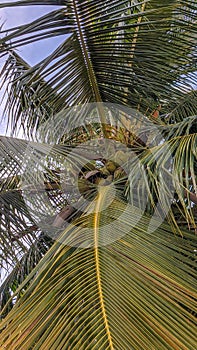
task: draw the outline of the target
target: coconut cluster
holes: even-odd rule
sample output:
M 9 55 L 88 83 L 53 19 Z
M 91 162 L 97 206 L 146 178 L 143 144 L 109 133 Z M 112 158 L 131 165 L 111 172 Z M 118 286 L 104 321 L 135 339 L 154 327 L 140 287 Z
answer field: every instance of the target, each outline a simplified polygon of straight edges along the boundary
M 130 157 L 130 153 L 125 153 L 120 150 L 114 154 L 113 158 L 107 159 L 102 159 L 98 162 L 99 161 L 90 161 L 81 169 L 78 180 L 78 188 L 81 194 L 86 195 L 95 190 L 97 186 L 107 185 L 114 182 L 114 184 L 127 181 L 127 176 L 125 168 L 128 163 Z

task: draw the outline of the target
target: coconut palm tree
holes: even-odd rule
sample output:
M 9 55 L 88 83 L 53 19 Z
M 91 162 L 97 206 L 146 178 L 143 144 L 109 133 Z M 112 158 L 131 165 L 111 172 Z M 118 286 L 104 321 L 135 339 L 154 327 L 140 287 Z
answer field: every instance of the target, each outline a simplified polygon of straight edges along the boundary
M 0 74 L 7 95 L 4 113 L 7 117 L 12 137 L 0 136 L 1 183 L 0 206 L 1 267 L 5 276 L 0 290 L 2 311 L 1 334 L 1 349 L 101 349 L 129 350 L 134 349 L 196 349 L 196 269 L 195 244 L 197 191 L 196 184 L 197 161 L 196 82 L 196 2 L 192 0 L 141 1 L 109 0 L 29 1 L 25 0 L 0 4 L 0 8 L 23 6 L 49 6 L 47 14 L 27 24 L 1 31 L 0 51 L 6 62 Z M 62 35 L 62 44 L 39 63 L 31 67 L 16 51 L 21 46 Z M 24 134 L 22 139 L 15 137 L 21 128 Z M 58 8 L 50 13 L 50 5 L 54 5 Z

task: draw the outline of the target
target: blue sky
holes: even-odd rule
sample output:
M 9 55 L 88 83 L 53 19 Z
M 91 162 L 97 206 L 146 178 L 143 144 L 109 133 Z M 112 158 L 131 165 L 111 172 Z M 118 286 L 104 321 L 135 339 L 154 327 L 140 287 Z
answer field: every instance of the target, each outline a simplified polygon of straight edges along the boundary
M 4 30 L 11 27 L 15 27 L 29 22 L 47 13 L 47 12 L 55 10 L 58 7 L 52 6 L 28 6 L 26 7 L 10 8 L 0 9 L 0 24 L 4 23 L 3 24 L 3 28 Z M 55 38 L 43 40 L 37 43 L 26 46 L 19 48 L 17 52 L 31 65 L 35 64 L 50 53 L 62 42 L 63 38 L 60 36 L 59 38 Z M 1 120 L 3 116 L 3 111 L 4 105 L 3 102 L 0 106 L 0 134 L 5 134 L 5 122 Z M 1 68 L 5 59 L 0 59 L 0 68 Z M 3 94 L 0 90 L 0 100 Z M 2 3 L 8 1 L 1 0 Z
M 0 9 L 0 19 L 1 23 L 4 23 L 3 28 L 4 29 L 21 25 L 30 22 L 35 19 L 44 15 L 48 12 L 60 8 L 53 6 L 26 6 L 28 7 L 8 8 L 4 9 Z M 36 44 L 26 46 L 19 49 L 20 55 L 31 64 L 35 64 L 42 58 L 52 51 L 62 41 L 62 37 L 54 39 L 47 39 Z

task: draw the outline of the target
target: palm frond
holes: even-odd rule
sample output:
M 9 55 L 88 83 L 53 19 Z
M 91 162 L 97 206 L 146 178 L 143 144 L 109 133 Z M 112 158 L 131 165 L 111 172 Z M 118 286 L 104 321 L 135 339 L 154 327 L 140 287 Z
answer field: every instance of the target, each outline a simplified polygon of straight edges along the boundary
M 36 40 L 50 38 L 48 37 L 59 35 L 64 35 L 72 31 L 72 21 L 65 16 L 65 9 L 60 9 L 51 12 L 32 22 L 28 25 L 21 25 L 20 27 L 16 27 L 9 29 L 4 30 L 6 31 L 1 31 L 2 34 L 6 34 L 6 43 L 12 40 L 12 44 L 7 46 L 5 49 L 5 53 L 9 47 L 9 46 L 13 49 L 19 46 L 27 44 L 32 43 Z M 27 33 L 29 37 L 24 37 Z M 23 37 L 20 39 L 18 38 Z M 3 49 L 2 52 L 3 54 Z
M 11 266 L 6 272 L 5 260 L 2 270 L 4 270 L 4 275 L 2 279 L 3 281 L 0 288 L 0 305 L 1 311 L 8 301 L 9 305 L 6 311 L 6 315 L 14 305 L 14 303 L 9 303 L 11 297 L 18 287 L 25 279 L 27 277 L 53 244 L 53 240 L 49 237 L 46 236 L 41 233 L 39 233 L 32 244 L 26 247 L 26 252 L 22 254 L 22 258 L 17 261 L 12 262 Z
M 137 158 L 132 159 L 129 165 L 130 172 L 129 177 L 130 182 L 127 191 L 131 201 L 137 203 L 140 207 L 145 208 L 150 212 L 158 210 L 160 214 L 169 218 L 171 222 L 175 224 L 177 230 L 179 225 L 175 217 L 175 213 L 180 212 L 180 217 L 184 218 L 190 228 L 196 230 L 196 215 L 194 209 L 197 201 L 196 190 L 196 186 L 197 156 L 196 152 L 197 146 L 197 137 L 196 133 L 181 135 L 180 132 L 181 124 L 174 126 L 174 135 L 172 138 L 172 133 L 173 127 L 169 132 L 171 138 L 158 146 L 153 147 L 143 151 Z M 188 130 L 190 120 L 187 120 Z M 195 124 L 195 118 L 191 119 Z M 176 130 L 178 135 L 176 135 Z
M 179 123 L 185 119 L 189 117 L 196 116 L 197 114 L 197 108 L 196 103 L 197 93 L 196 89 L 187 93 L 185 93 L 179 98 L 175 99 L 174 102 L 170 102 L 169 106 L 167 106 L 164 115 L 160 118 L 164 119 L 165 123 L 173 124 L 175 123 Z
M 14 144 L 12 143 L 6 142 L 6 138 L 1 137 L 0 144 L 1 144 L 0 153 L 0 172 L 1 176 L 0 189 L 0 225 L 1 251 L 1 260 L 0 264 L 5 268 L 15 265 L 18 261 L 23 253 L 27 251 L 27 246 L 32 243 L 32 241 L 35 237 L 34 233 L 36 229 L 31 229 L 34 227 L 34 223 L 30 215 L 23 199 L 19 184 L 20 180 L 20 171 L 21 167 L 20 150 L 19 144 L 23 146 L 24 142 L 22 141 Z
M 17 0 L 19 1 L 14 1 L 1 4 L 0 3 L 0 8 L 9 7 L 21 6 L 34 5 L 43 5 L 43 1 L 36 0 L 32 1 L 26 0 Z M 54 5 L 58 6 L 59 5 L 61 6 L 65 4 L 65 1 L 63 0 L 46 0 L 45 3 L 45 5 Z
M 41 124 L 60 110 L 65 104 L 65 99 L 63 99 L 54 92 L 46 81 L 40 79 L 38 75 L 35 76 L 35 70 L 30 67 L 19 55 L 14 52 L 11 52 L 1 72 L 2 80 L 2 86 L 6 84 L 6 90 L 4 94 L 7 98 L 4 110 L 4 115 L 7 115 L 10 122 L 10 126 L 11 130 L 21 130 L 17 125 L 22 126 L 24 134 L 30 137 L 35 136 L 35 131 Z M 38 95 L 36 91 L 41 89 L 43 91 L 43 95 Z M 33 80 L 31 87 L 29 89 L 29 79 Z M 28 71 L 29 77 L 25 76 Z M 51 97 L 48 100 L 47 95 Z
M 187 135 L 195 134 L 197 129 L 196 126 L 196 114 L 192 113 L 194 114 L 191 113 L 191 116 L 188 112 L 189 116 L 184 118 L 182 118 L 184 119 L 178 122 L 172 123 L 163 124 L 165 123 L 159 124 L 157 122 L 157 127 L 160 132 L 161 132 L 167 142 L 168 141 L 172 139 L 172 138 Z
M 81 164 L 87 163 L 91 158 L 91 154 L 80 149 L 73 155 L 69 156 L 71 150 L 70 146 L 65 146 L 57 145 L 53 146 L 45 144 L 30 142 L 23 140 L 0 136 L 0 173 L 1 177 L 0 188 L 0 236 L 2 248 L 0 258 L 0 263 L 3 268 L 8 267 L 8 270 L 20 261 L 22 256 L 27 252 L 29 248 L 37 239 L 42 229 L 46 228 L 44 224 L 40 221 L 40 214 L 42 221 L 47 220 L 49 228 L 61 209 L 67 205 L 67 199 L 73 196 L 73 201 L 76 195 L 74 185 L 61 183 L 60 174 L 62 177 L 67 165 L 72 164 L 80 170 Z M 62 175 L 59 171 L 62 170 Z
M 126 172 L 125 177 L 128 181 L 126 187 L 126 194 L 132 203 L 145 211 L 153 214 L 155 211 L 165 219 L 166 218 L 178 228 L 175 217 L 178 211 L 185 225 L 188 225 L 192 229 L 196 230 L 196 215 L 194 206 L 196 193 L 196 176 L 197 166 L 196 143 L 196 116 L 186 118 L 180 123 L 166 125 L 166 124 L 158 120 L 154 121 L 150 120 L 134 110 L 121 106 L 108 104 L 104 104 L 105 113 L 105 117 L 107 121 L 107 128 L 111 131 L 110 138 L 126 146 L 124 150 L 127 154 L 124 166 Z M 96 105 L 92 104 L 63 110 L 57 114 L 54 120 L 50 119 L 39 129 L 39 136 L 47 143 L 68 143 L 75 147 L 81 142 L 83 143 L 90 139 L 92 151 L 94 148 L 94 140 L 97 140 L 95 144 L 99 145 L 100 154 L 105 153 L 107 158 L 107 150 L 102 151 L 102 147 L 98 142 L 102 131 L 99 127 L 99 119 Z M 109 155 L 115 160 L 121 146 L 114 145 L 113 152 Z M 129 133 L 129 138 L 125 138 L 126 133 Z M 92 120 L 91 126 L 88 130 L 90 120 Z M 80 132 L 83 136 L 80 142 Z M 79 128 L 74 128 L 78 124 Z M 80 125 L 85 127 L 80 129 Z M 123 131 L 124 138 L 121 137 Z M 116 183 L 121 183 L 122 179 Z M 85 141 L 85 134 L 87 138 Z
M 46 16 L 18 29 L 11 30 L 0 42 L 2 46 L 2 53 L 30 41 L 61 34 L 70 34 L 71 38 L 67 39 L 51 56 L 33 68 L 34 74 L 33 79 L 31 68 L 26 74 L 26 81 L 30 90 L 39 72 L 40 77 L 50 82 L 52 96 L 54 87 L 66 103 L 74 105 L 91 101 L 101 101 L 125 104 L 140 109 L 141 112 L 150 114 L 159 100 L 166 101 L 168 105 L 188 89 L 192 89 L 193 79 L 189 80 L 189 73 L 195 72 L 195 46 L 194 39 L 196 5 L 194 1 L 166 1 L 165 3 L 152 0 L 134 3 L 127 1 L 103 1 L 98 4 L 90 1 L 84 5 L 84 1 L 74 0 L 65 5 L 62 1 L 57 3 L 65 6 L 57 11 Z M 50 96 L 41 86 L 37 90 L 35 100 L 40 96 L 46 96 L 48 100 Z M 17 5 L 32 5 L 24 1 L 15 3 Z M 188 83 L 185 87 L 185 76 L 188 76 Z M 48 30 L 45 31 L 46 21 Z M 21 80 L 22 86 L 25 81 Z
M 47 350 L 69 349 L 92 350 L 119 349 L 148 350 L 153 349 L 186 350 L 195 348 L 197 303 L 196 284 L 196 236 L 190 230 L 196 230 L 197 181 L 196 177 L 197 165 L 196 110 L 193 99 L 197 95 L 193 89 L 196 78 L 196 45 L 195 40 L 196 0 L 140 1 L 110 0 L 30 1 L 25 0 L 0 4 L 0 8 L 35 5 L 59 5 L 60 9 L 50 12 L 28 24 L 6 30 L 0 40 L 0 55 L 10 55 L 1 73 L 8 95 L 6 109 L 14 133 L 22 125 L 28 136 L 35 136 L 40 143 L 4 137 L 0 137 L 0 238 L 2 243 L 1 264 L 4 269 L 9 264 L 9 275 L 0 290 L 2 313 L 0 348 Z M 15 51 L 18 47 L 62 35 L 62 44 L 47 57 L 31 68 Z M 126 145 L 126 154 L 113 146 L 111 164 L 107 163 L 109 153 L 105 143 L 102 157 L 92 139 L 101 137 Z M 111 102 L 108 115 L 102 102 Z M 190 229 L 183 231 L 186 222 Z M 103 167 L 97 167 L 97 158 Z M 116 111 L 115 103 L 122 106 Z
M 109 190 L 103 189 L 95 200 L 95 212 L 86 215 L 77 221 L 74 229 L 70 227 L 65 231 L 61 237 L 62 244 L 56 243 L 16 293 L 23 289 L 25 285 L 33 275 L 36 275 L 27 290 L 2 323 L 1 344 L 14 349 L 26 348 L 41 349 L 60 349 L 64 348 L 81 349 L 148 349 L 152 347 L 170 349 L 183 349 L 194 348 L 196 343 L 195 328 L 196 319 L 194 314 L 196 306 L 194 255 L 194 242 L 196 238 L 184 232 L 184 238 L 174 236 L 165 224 L 152 234 L 147 233 L 149 217 L 143 217 L 135 228 L 135 217 L 125 210 L 125 203 L 116 197 L 107 210 L 102 211 L 105 202 L 109 196 Z M 122 238 L 116 238 L 120 235 L 118 221 L 123 229 Z M 104 240 L 111 235 L 112 243 Z M 99 246 L 101 242 L 107 245 Z

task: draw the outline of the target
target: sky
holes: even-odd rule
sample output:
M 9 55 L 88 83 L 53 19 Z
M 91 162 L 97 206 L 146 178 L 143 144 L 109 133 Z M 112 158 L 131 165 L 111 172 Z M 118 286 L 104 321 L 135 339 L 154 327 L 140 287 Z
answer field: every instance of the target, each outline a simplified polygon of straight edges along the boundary
M 4 24 L 3 25 L 3 30 L 8 29 L 6 28 L 14 27 L 30 22 L 35 19 L 46 14 L 46 13 L 54 10 L 60 7 L 50 6 L 28 6 L 26 7 L 10 8 L 0 9 L 0 25 Z M 49 54 L 62 42 L 63 38 L 61 36 L 57 38 L 46 39 L 41 41 L 30 45 L 19 48 L 17 52 L 18 52 L 21 57 L 31 65 L 35 64 Z M 3 114 L 4 104 L 4 100 L 0 105 L 0 135 L 5 134 L 6 126 L 6 122 L 1 118 L 7 118 Z M 5 59 L 0 59 L 0 70 L 2 67 Z M 4 92 L 0 91 L 0 100 L 1 102 L 3 93 Z M 8 1 L 2 0 L 1 0 L 1 4 Z

